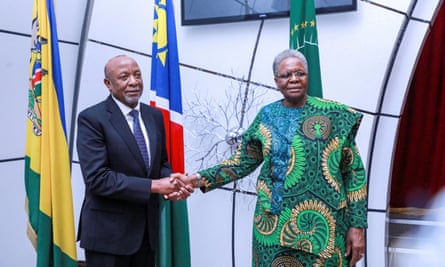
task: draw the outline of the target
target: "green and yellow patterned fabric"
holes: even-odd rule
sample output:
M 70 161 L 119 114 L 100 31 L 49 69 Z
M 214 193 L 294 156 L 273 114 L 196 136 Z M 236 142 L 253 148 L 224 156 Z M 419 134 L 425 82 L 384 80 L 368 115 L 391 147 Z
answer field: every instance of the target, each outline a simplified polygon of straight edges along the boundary
M 349 227 L 367 228 L 367 184 L 364 167 L 354 140 L 363 115 L 343 104 L 319 98 L 309 96 L 303 108 L 284 107 L 280 100 L 263 107 L 242 137 L 242 141 L 233 155 L 227 160 L 211 168 L 200 171 L 205 186 L 201 189 L 205 192 L 242 178 L 249 174 L 262 164 L 261 170 L 257 180 L 257 202 L 253 220 L 253 266 L 300 266 L 285 264 L 289 260 L 300 263 L 304 266 L 347 266 L 345 256 L 345 239 Z M 281 260 L 284 265 L 273 265 Z

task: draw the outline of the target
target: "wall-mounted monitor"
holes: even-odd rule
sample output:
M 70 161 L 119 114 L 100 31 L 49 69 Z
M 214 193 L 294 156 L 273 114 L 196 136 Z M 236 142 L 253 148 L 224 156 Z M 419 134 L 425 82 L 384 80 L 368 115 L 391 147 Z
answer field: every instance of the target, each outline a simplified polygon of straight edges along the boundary
M 290 0 L 181 0 L 181 19 L 182 25 L 195 25 L 233 22 L 249 20 L 256 20 L 266 18 L 272 18 L 289 17 Z M 357 10 L 357 0 L 315 0 L 316 14 L 351 11 Z

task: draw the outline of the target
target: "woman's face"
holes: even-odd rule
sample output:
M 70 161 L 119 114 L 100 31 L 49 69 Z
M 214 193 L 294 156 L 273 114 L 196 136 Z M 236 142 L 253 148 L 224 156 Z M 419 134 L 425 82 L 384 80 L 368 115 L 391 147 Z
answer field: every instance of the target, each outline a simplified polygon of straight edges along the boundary
M 303 63 L 297 58 L 293 57 L 288 57 L 281 61 L 278 67 L 278 74 L 274 79 L 277 86 L 280 91 L 284 97 L 284 106 L 299 107 L 305 105 L 308 83 L 308 75 Z

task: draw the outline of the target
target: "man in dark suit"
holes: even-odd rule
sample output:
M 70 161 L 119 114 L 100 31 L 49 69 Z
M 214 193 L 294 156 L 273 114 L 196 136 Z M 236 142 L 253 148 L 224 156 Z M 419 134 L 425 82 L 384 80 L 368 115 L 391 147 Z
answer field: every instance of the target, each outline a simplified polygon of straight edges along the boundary
M 105 100 L 81 112 L 78 117 L 77 149 L 85 185 L 85 196 L 81 212 L 78 237 L 80 241 L 80 246 L 85 249 L 87 267 L 124 267 L 154 266 L 155 251 L 158 241 L 159 208 L 160 194 L 175 200 L 183 199 L 189 196 L 193 189 L 184 185 L 181 181 L 170 177 L 172 172 L 166 150 L 164 125 L 161 112 L 139 101 L 143 91 L 143 84 L 141 71 L 136 61 L 129 56 L 122 55 L 111 58 L 106 64 L 104 83 L 111 93 Z M 138 111 L 136 117 L 130 116 L 132 110 Z M 142 141 L 142 148 L 139 147 L 138 141 Z M 140 138 L 136 141 L 137 131 Z M 136 123 L 139 127 L 136 131 Z

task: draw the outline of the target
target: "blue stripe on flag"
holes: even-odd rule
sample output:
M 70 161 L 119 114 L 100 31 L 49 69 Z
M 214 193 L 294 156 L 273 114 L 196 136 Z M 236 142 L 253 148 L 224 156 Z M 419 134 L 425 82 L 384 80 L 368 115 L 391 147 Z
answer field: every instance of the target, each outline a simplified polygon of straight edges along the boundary
M 51 39 L 51 55 L 53 72 L 52 73 L 52 77 L 57 96 L 59 112 L 62 126 L 65 134 L 65 138 L 67 138 L 66 124 L 65 117 L 63 90 L 63 84 L 61 74 L 61 68 L 58 43 L 58 37 L 54 9 L 52 0 L 47 0 L 48 18 L 50 27 Z
M 168 41 L 165 45 L 154 42 L 153 41 L 152 48 L 153 53 L 152 64 L 151 89 L 156 92 L 156 96 L 165 99 L 169 101 L 169 109 L 178 113 L 182 114 L 182 102 L 178 53 L 174 14 L 173 6 L 171 1 L 166 1 L 166 5 L 162 5 L 162 1 L 155 0 L 155 4 L 160 7 L 158 12 L 166 11 L 166 22 Z M 155 20 L 163 19 L 155 11 Z M 154 30 L 154 35 L 156 35 L 156 31 L 159 31 L 161 27 Z M 168 53 L 168 55 L 164 58 L 162 57 Z

